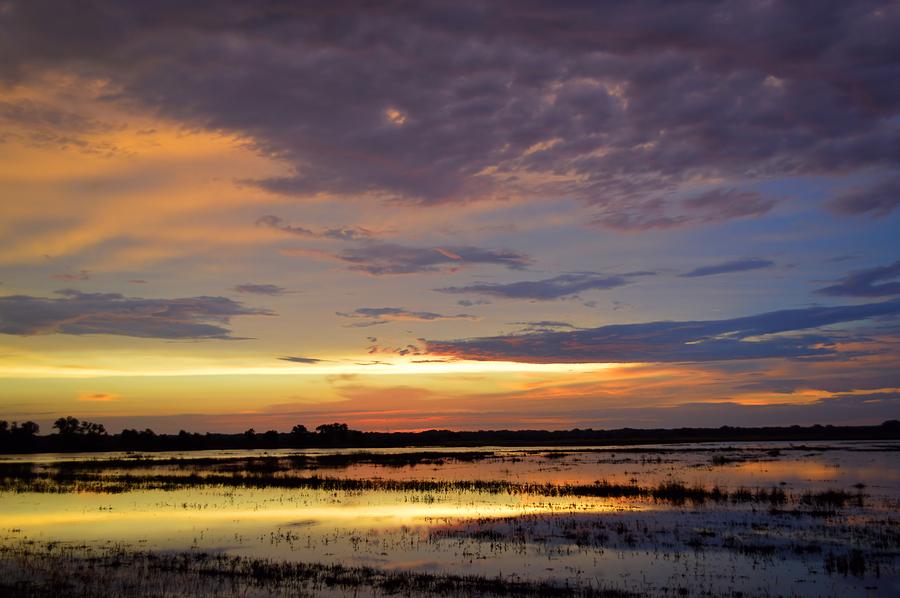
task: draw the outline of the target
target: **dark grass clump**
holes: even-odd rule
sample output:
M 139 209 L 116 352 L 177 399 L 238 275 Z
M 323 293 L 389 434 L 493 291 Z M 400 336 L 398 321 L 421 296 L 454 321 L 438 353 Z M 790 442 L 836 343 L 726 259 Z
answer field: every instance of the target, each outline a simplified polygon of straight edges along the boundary
M 853 549 L 849 553 L 836 555 L 830 552 L 825 559 L 825 569 L 829 574 L 852 575 L 856 577 L 863 577 L 869 567 L 864 553 L 861 550 Z
M 445 494 L 455 492 L 563 497 L 588 497 L 618 499 L 650 500 L 674 505 L 716 503 L 735 503 L 766 504 L 774 509 L 793 501 L 799 504 L 835 509 L 849 505 L 862 506 L 863 498 L 861 491 L 855 493 L 833 490 L 790 496 L 779 487 L 750 489 L 740 488 L 731 492 L 720 487 L 688 486 L 678 481 L 667 481 L 654 486 L 613 483 L 603 480 L 588 484 L 523 483 L 504 480 L 429 480 L 423 479 L 397 480 L 378 478 L 347 478 L 320 476 L 288 476 L 274 475 L 268 470 L 203 473 L 122 473 L 106 474 L 69 468 L 41 469 L 20 467 L 3 469 L 0 479 L 0 491 L 17 492 L 59 493 L 78 492 L 113 493 L 142 490 L 175 490 L 202 487 L 310 489 L 332 492 L 360 492 L 364 491 Z
M 74 476 L 80 473 L 142 470 L 228 472 L 271 474 L 296 470 L 343 469 L 356 465 L 372 465 L 395 468 L 423 465 L 441 465 L 451 462 L 472 463 L 498 457 L 493 451 L 420 451 L 404 453 L 383 453 L 364 451 L 341 453 L 273 455 L 230 457 L 169 457 L 156 459 L 138 455 L 121 458 L 64 460 L 47 465 L 38 465 L 30 463 L 0 463 L 0 477 L 22 477 L 31 472 L 54 471 Z
M 849 505 L 862 507 L 864 503 L 864 496 L 861 491 L 853 493 L 841 490 L 830 489 L 818 492 L 806 492 L 801 495 L 800 500 L 801 504 L 817 507 L 821 507 L 842 508 Z
M 630 598 L 635 594 L 599 585 L 578 585 L 548 580 L 529 581 L 512 578 L 393 571 L 336 564 L 289 562 L 195 552 L 161 553 L 110 549 L 94 555 L 87 548 L 46 546 L 40 549 L 30 546 L 6 547 L 0 553 L 0 595 L 44 597 L 77 596 L 86 598 L 116 596 L 315 596 L 327 591 L 330 595 L 471 596 L 522 597 Z

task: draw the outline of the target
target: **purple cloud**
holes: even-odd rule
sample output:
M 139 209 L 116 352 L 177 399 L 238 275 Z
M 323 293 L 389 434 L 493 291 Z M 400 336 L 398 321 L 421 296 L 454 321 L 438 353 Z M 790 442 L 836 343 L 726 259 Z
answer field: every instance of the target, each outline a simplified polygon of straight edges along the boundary
M 900 40 L 900 10 L 879 0 L 816 3 L 815 8 L 791 2 L 752 3 L 726 0 L 713 9 L 705 2 L 489 2 L 482 0 L 363 3 L 332 2 L 327 6 L 235 1 L 164 3 L 91 1 L 69 6 L 42 0 L 7 1 L 0 17 L 0 80 L 9 85 L 27 83 L 57 72 L 111 82 L 106 101 L 138 106 L 191 127 L 230 132 L 248 139 L 259 152 L 283 162 L 291 174 L 251 182 L 272 192 L 308 195 L 326 193 L 428 204 L 492 197 L 573 197 L 602 209 L 597 224 L 625 230 L 642 230 L 765 214 L 772 201 L 724 188 L 718 198 L 676 199 L 699 180 L 748 181 L 897 170 L 900 165 Z M 896 205 L 892 200 L 837 200 L 837 211 L 882 213 Z M 54 118 L 19 111 L 17 120 Z M 662 197 L 656 209 L 645 202 Z
M 522 269 L 532 263 L 532 259 L 523 254 L 509 250 L 494 250 L 465 246 L 417 247 L 383 243 L 368 243 L 358 247 L 350 248 L 336 254 L 320 252 L 311 253 L 303 251 L 290 253 L 335 259 L 349 265 L 349 269 L 367 273 L 375 276 L 447 271 L 454 271 L 460 268 L 477 264 L 492 264 L 501 265 L 514 270 Z
M 533 281 L 523 281 L 512 283 L 479 283 L 471 285 L 434 289 L 440 292 L 458 294 L 477 294 L 503 298 L 524 299 L 547 301 L 573 295 L 584 291 L 596 289 L 607 290 L 631 283 L 633 278 L 641 276 L 652 276 L 653 272 L 637 272 L 620 275 L 609 275 L 587 272 L 560 275 L 549 279 Z
M 237 285 L 232 289 L 236 292 L 246 294 L 256 294 L 273 296 L 282 294 L 287 290 L 280 286 L 272 284 L 258 284 L 246 283 L 244 284 Z
M 817 307 L 769 312 L 753 316 L 722 320 L 696 321 L 666 321 L 637 324 L 612 325 L 569 331 L 549 331 L 448 341 L 426 341 L 426 352 L 431 355 L 480 360 L 507 360 L 532 363 L 651 362 L 694 362 L 783 357 L 807 357 L 832 355 L 834 338 L 824 334 L 784 334 L 820 328 L 824 326 L 900 314 L 900 299 L 887 302 L 835 307 Z
M 833 285 L 820 289 L 816 292 L 825 295 L 835 296 L 882 297 L 900 295 L 900 281 L 893 280 L 900 277 L 900 260 L 887 266 L 864 269 L 853 272 L 837 283 Z
M 424 311 L 414 311 L 399 307 L 383 307 L 377 308 L 366 307 L 356 309 L 352 312 L 335 312 L 339 316 L 345 318 L 358 318 L 366 321 L 351 324 L 351 327 L 365 327 L 382 324 L 392 321 L 428 322 L 442 320 L 474 320 L 478 317 L 468 314 L 456 314 L 448 315 Z
M 834 213 L 844 215 L 857 215 L 868 214 L 876 218 L 885 216 L 889 214 L 900 205 L 900 176 L 895 176 L 881 181 L 867 188 L 855 189 L 842 194 L 837 197 L 829 203 L 829 207 Z
M 718 188 L 676 202 L 663 196 L 633 204 L 630 208 L 612 207 L 592 221 L 590 225 L 626 232 L 637 232 L 655 229 L 666 229 L 699 224 L 721 222 L 737 218 L 762 216 L 770 211 L 776 204 L 776 200 L 762 196 L 758 192 Z
M 744 259 L 734 260 L 711 265 L 699 267 L 691 271 L 678 276 L 688 278 L 692 278 L 709 276 L 728 273 L 742 272 L 760 269 L 769 268 L 775 265 L 775 262 L 766 259 L 754 258 L 748 258 Z
M 162 339 L 235 339 L 227 327 L 232 317 L 248 315 L 273 315 L 271 311 L 251 308 L 224 297 L 204 296 L 170 299 L 148 299 L 127 297 L 117 293 L 83 293 L 76 290 L 66 289 L 55 292 L 59 297 L 51 298 L 22 295 L 0 296 L 0 333 L 25 336 L 48 334 L 65 334 L 76 335 L 103 334 Z
M 272 215 L 265 215 L 256 220 L 255 225 L 275 229 L 289 234 L 302 237 L 332 239 L 346 241 L 353 241 L 366 240 L 372 237 L 373 233 L 365 228 L 348 226 L 334 227 L 316 231 L 302 227 L 291 225 L 278 216 Z

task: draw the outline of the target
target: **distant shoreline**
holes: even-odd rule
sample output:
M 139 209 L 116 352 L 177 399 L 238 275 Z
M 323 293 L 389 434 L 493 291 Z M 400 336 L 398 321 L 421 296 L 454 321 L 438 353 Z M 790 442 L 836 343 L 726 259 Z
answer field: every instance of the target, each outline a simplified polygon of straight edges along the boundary
M 865 426 L 835 426 L 827 425 L 772 427 L 742 427 L 651 429 L 626 428 L 610 430 L 578 429 L 556 431 L 538 430 L 496 430 L 474 431 L 431 430 L 419 432 L 365 432 L 349 429 L 343 423 L 320 426 L 314 433 L 298 425 L 291 433 L 272 431 L 258 433 L 252 430 L 238 434 L 204 433 L 155 434 L 151 431 L 126 430 L 118 434 L 97 433 L 88 428 L 49 435 L 4 433 L 0 437 L 0 454 L 66 453 L 73 452 L 220 450 L 231 449 L 292 449 L 325 448 L 368 449 L 374 448 L 515 446 L 524 447 L 601 447 L 615 445 L 672 444 L 709 442 L 830 441 L 855 440 L 878 441 L 900 440 L 900 420 L 890 420 L 879 425 Z

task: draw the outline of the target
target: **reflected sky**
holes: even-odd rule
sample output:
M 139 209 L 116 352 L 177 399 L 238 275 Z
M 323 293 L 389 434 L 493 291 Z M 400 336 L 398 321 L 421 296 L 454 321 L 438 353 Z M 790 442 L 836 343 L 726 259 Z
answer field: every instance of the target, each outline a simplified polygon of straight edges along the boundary
M 864 545 L 892 532 L 888 520 L 900 496 L 896 451 L 874 443 L 835 443 L 792 450 L 789 443 L 763 443 L 734 448 L 719 444 L 685 445 L 669 451 L 636 452 L 633 446 L 600 451 L 544 448 L 495 448 L 487 459 L 464 463 L 456 460 L 401 467 L 358 464 L 336 469 L 292 470 L 277 475 L 326 475 L 330 477 L 438 480 L 470 479 L 547 482 L 637 481 L 642 485 L 677 480 L 706 486 L 783 488 L 790 496 L 865 483 L 866 506 L 848 507 L 836 518 L 771 516 L 767 509 L 732 504 L 676 505 L 645 500 L 473 492 L 327 491 L 307 489 L 202 487 L 173 490 L 135 490 L 112 494 L 80 493 L 0 493 L 0 526 L 3 544 L 62 542 L 90 546 L 118 546 L 154 550 L 195 550 L 285 560 L 336 563 L 436 572 L 518 575 L 528 579 L 560 578 L 578 580 L 601 578 L 630 589 L 671 586 L 688 574 L 716 592 L 736 587 L 751 593 L 772 591 L 772 580 L 789 576 L 801 595 L 816 595 L 839 589 L 852 594 L 866 584 L 888 591 L 900 579 L 896 560 L 883 562 L 879 578 L 835 578 L 822 570 L 822 555 L 797 552 L 794 547 L 816 543 L 823 550 L 846 551 L 851 536 Z M 261 454 L 254 451 L 208 451 L 201 454 L 183 453 L 184 458 L 203 456 L 227 460 Z M 33 461 L 42 469 L 74 455 L 39 455 L 7 459 L 14 462 Z M 768 542 L 778 559 L 734 548 Z M 153 469 L 151 461 L 140 466 L 146 471 L 193 472 L 166 465 Z M 727 463 L 713 464 L 712 456 L 728 457 Z M 173 454 L 155 454 L 146 457 L 171 458 Z M 378 453 L 417 452 L 393 449 Z M 325 455 L 342 451 L 309 451 Z M 284 457 L 293 451 L 272 451 Z M 91 455 L 94 460 L 115 455 Z M 448 454 L 470 451 L 453 448 Z

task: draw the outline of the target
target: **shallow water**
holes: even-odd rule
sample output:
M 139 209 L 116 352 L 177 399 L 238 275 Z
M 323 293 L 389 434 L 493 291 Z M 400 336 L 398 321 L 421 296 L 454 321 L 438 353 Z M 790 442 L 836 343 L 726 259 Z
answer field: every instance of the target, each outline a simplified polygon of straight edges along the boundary
M 597 449 L 512 448 L 430 449 L 445 455 L 403 468 L 351 459 L 338 467 L 286 467 L 269 474 L 280 477 L 316 475 L 351 479 L 450 480 L 498 480 L 563 484 L 590 484 L 597 480 L 649 486 L 668 481 L 729 490 L 779 487 L 787 494 L 785 506 L 730 501 L 676 504 L 642 498 L 609 498 L 470 491 L 321 490 L 306 488 L 201 486 L 168 490 L 134 488 L 120 493 L 66 492 L 0 492 L 0 541 L 4 546 L 45 545 L 56 542 L 90 547 L 121 546 L 154 551 L 204 551 L 288 561 L 335 563 L 440 573 L 460 573 L 537 580 L 550 579 L 580 585 L 595 583 L 651 595 L 686 588 L 691 595 L 751 594 L 900 596 L 900 520 L 900 444 L 844 442 L 796 446 L 789 443 L 695 444 Z M 184 474 L 228 471 L 249 457 L 289 457 L 298 451 L 208 451 L 141 455 L 137 467 L 104 467 L 104 460 L 135 457 L 118 454 L 16 456 L 2 460 L 6 463 L 33 463 L 40 472 L 69 462 L 97 464 L 100 475 L 170 473 Z M 831 489 L 865 494 L 863 503 L 820 508 L 802 503 L 802 494 Z M 478 450 L 490 453 L 474 461 L 456 460 L 452 455 Z M 424 449 L 365 451 L 382 456 L 421 453 Z M 355 453 L 353 451 L 300 451 L 307 456 Z M 213 460 L 189 464 L 199 457 Z

